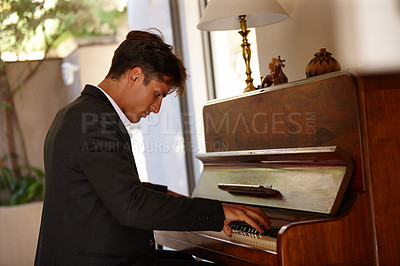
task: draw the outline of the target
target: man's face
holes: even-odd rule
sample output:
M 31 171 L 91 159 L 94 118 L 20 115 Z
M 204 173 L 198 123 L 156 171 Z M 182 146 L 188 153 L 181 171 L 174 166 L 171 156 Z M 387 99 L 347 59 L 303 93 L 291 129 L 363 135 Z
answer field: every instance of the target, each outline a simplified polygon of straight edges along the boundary
M 124 94 L 123 99 L 120 100 L 123 102 L 122 110 L 131 122 L 135 123 L 139 122 L 141 118 L 144 118 L 152 112 L 157 114 L 159 112 L 163 98 L 167 95 L 171 87 L 166 84 L 166 83 L 153 80 L 147 85 L 144 84 L 144 77 L 143 73 L 132 79 L 133 83 L 130 88 L 128 88 Z

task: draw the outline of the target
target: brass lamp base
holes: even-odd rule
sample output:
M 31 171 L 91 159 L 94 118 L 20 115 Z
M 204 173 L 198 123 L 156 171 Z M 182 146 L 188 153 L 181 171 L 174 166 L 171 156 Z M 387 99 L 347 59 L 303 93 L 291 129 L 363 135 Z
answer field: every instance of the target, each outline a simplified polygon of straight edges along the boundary
M 252 70 L 251 72 L 250 63 L 251 55 L 250 44 L 248 41 L 247 36 L 250 31 L 251 30 L 247 30 L 246 15 L 240 15 L 239 18 L 241 29 L 238 33 L 243 37 L 243 40 L 241 45 L 242 49 L 242 55 L 244 59 L 246 67 L 246 73 L 247 77 L 245 81 L 247 85 L 243 92 L 247 92 L 255 90 L 255 88 L 253 84 L 253 79 L 251 76 Z

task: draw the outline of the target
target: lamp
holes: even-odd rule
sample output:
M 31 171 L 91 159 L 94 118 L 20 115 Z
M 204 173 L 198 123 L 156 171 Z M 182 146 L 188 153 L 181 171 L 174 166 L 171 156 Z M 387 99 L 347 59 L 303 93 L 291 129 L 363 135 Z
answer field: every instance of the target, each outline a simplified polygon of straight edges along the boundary
M 245 92 L 254 90 L 253 80 L 251 76 L 250 60 L 251 56 L 250 44 L 247 39 L 247 36 L 250 31 L 246 27 L 258 27 L 278 22 L 287 18 L 288 14 L 276 0 L 211 0 L 207 5 L 197 27 L 198 29 L 208 31 L 229 30 L 240 29 L 239 33 L 243 38 L 241 46 L 242 48 L 242 53 L 246 67 L 246 75 L 247 75 Z

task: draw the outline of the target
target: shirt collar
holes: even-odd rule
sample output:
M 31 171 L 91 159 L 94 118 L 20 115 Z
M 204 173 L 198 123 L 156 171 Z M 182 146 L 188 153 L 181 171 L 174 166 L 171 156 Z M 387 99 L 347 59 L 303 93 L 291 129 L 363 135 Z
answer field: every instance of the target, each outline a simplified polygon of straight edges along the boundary
M 117 113 L 120 119 L 123 123 L 126 128 L 130 126 L 132 124 L 113 99 L 103 90 L 99 87 L 97 86 L 93 86 L 97 88 L 102 92 L 103 92 L 111 103 L 113 107 Z

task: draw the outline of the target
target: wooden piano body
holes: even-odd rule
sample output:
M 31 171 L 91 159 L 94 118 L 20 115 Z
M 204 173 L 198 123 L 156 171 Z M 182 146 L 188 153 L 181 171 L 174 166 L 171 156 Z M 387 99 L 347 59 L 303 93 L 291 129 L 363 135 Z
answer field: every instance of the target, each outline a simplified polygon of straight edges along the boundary
M 157 243 L 226 265 L 400 265 L 400 230 L 398 223 L 400 216 L 400 163 L 400 135 L 398 131 L 400 119 L 400 73 L 366 73 L 336 72 L 245 94 L 237 97 L 211 102 L 204 107 L 203 113 L 206 147 L 206 153 L 199 156 L 205 166 L 193 195 L 262 207 L 279 230 L 272 248 L 259 245 L 259 235 L 248 234 L 249 242 L 242 242 L 231 239 L 225 239 L 214 232 L 177 232 L 155 231 Z M 234 194 L 218 189 L 218 183 L 232 183 L 260 185 L 261 181 L 280 191 L 278 196 L 264 197 Z M 339 183 L 331 185 L 334 175 Z M 329 187 L 325 191 L 321 192 L 323 186 Z M 276 176 L 276 171 L 284 173 Z

